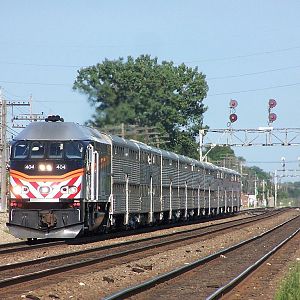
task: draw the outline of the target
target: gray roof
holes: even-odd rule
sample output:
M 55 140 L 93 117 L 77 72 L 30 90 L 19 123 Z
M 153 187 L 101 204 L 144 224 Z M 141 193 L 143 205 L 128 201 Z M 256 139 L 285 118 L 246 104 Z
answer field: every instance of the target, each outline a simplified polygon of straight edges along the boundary
M 35 122 L 31 123 L 13 139 L 16 141 L 19 140 L 52 140 L 59 141 L 82 140 L 92 140 L 97 141 L 108 144 L 109 142 L 108 137 L 94 129 L 82 126 L 78 124 L 71 122 Z

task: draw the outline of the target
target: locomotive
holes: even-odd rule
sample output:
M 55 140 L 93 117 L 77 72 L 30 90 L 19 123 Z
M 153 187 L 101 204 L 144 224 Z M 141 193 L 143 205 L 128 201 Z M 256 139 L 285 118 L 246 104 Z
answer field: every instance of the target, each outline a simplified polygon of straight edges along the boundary
M 174 222 L 208 215 L 210 216 L 235 212 L 239 210 L 241 189 L 240 176 L 238 172 L 150 146 L 144 143 L 100 132 L 98 130 L 71 122 L 65 122 L 58 116 L 50 116 L 43 122 L 33 122 L 15 137 L 11 144 L 9 170 L 9 219 L 7 226 L 13 236 L 30 240 L 40 238 L 74 238 L 83 234 L 105 232 L 113 228 L 135 228 L 141 225 L 145 226 L 165 222 Z

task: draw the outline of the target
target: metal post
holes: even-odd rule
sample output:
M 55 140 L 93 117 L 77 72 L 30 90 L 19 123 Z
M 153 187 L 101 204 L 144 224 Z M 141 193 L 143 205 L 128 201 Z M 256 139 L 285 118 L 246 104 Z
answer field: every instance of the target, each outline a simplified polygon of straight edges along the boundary
M 153 203 L 153 178 L 151 174 L 150 179 L 150 210 L 148 216 L 148 223 L 153 223 L 153 210 L 154 212 Z
M 124 225 L 128 225 L 129 223 L 129 177 L 127 173 L 125 176 L 125 196 L 126 212 L 124 221 Z
M 210 185 L 209 183 L 209 187 L 208 192 L 209 190 L 208 199 L 208 215 L 211 215 L 211 190 Z
M 254 180 L 255 188 L 255 202 L 256 204 L 257 200 L 257 181 L 256 172 L 255 175 L 255 182 Z M 254 203 L 254 207 L 255 205 Z
M 275 170 L 274 177 L 274 206 L 276 209 L 277 205 L 277 170 Z
M 265 198 L 265 181 L 263 178 L 263 203 L 261 203 L 265 206 L 266 199 Z
M 172 218 L 172 181 L 170 181 L 169 190 L 169 220 L 173 219 Z
M 125 138 L 125 127 L 124 123 L 121 123 L 121 134 L 122 138 Z
M 204 130 L 200 129 L 199 132 L 199 160 L 202 161 L 203 159 L 203 154 L 202 150 L 203 144 L 203 138 Z
M 7 149 L 6 138 L 6 102 L 7 101 L 2 98 L 2 91 L 0 88 L 1 113 L 1 150 L 0 148 L 1 154 L 1 204 L 0 211 L 2 212 L 6 212 L 7 206 L 7 197 L 6 193 L 7 193 L 6 172 L 6 153 Z
M 200 216 L 200 184 L 198 185 L 197 196 L 197 216 Z

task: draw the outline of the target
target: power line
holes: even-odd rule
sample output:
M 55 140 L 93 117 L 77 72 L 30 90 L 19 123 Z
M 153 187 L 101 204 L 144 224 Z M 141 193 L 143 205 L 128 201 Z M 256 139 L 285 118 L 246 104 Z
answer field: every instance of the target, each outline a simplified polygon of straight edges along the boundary
M 57 83 L 51 83 L 35 82 L 30 82 L 14 81 L 4 81 L 0 80 L 1 83 L 12 84 L 22 84 L 35 85 L 39 85 L 56 86 L 72 86 L 71 84 Z
M 235 78 L 263 74 L 293 69 L 300 68 L 300 65 L 295 65 L 297 66 L 292 66 L 280 68 L 271 69 L 254 72 L 239 74 L 233 75 L 229 75 L 213 77 L 208 77 L 207 80 L 217 80 L 222 79 Z M 8 81 L 0 81 L 0 82 L 10 84 L 19 84 L 38 85 L 45 85 L 56 86 L 54 85 L 61 86 L 72 86 L 72 84 L 58 83 L 52 83 L 36 82 Z
M 212 96 L 229 95 L 234 94 L 244 93 L 258 91 L 268 90 L 272 89 L 288 87 L 300 85 L 300 82 L 296 82 L 298 83 L 294 83 L 282 85 L 271 86 L 269 87 L 260 88 L 245 90 L 236 91 L 226 92 L 212 94 L 208 95 L 209 96 L 207 97 Z
M 218 58 L 210 58 L 202 59 L 191 61 L 184 61 L 185 64 L 191 63 L 215 61 L 229 60 L 243 58 L 257 56 L 276 53 L 289 51 L 293 50 L 300 49 L 300 46 L 294 46 L 296 47 L 280 48 L 282 49 L 264 51 L 260 52 L 256 52 L 242 55 L 231 56 Z M 84 68 L 89 66 L 79 65 L 51 64 L 44 64 L 30 63 L 26 63 L 10 62 L 0 61 L 0 64 L 19 65 L 28 66 L 41 67 L 62 68 Z
M 281 162 L 279 161 L 246 161 L 247 164 L 251 163 L 255 164 L 253 163 L 258 164 L 281 164 Z M 285 163 L 299 163 L 299 161 L 297 160 L 293 160 L 289 161 L 285 161 Z
M 187 61 L 184 63 L 189 63 L 208 62 L 215 61 L 230 60 L 244 58 L 250 57 L 263 55 L 276 53 L 281 52 L 292 51 L 290 50 L 300 49 L 300 46 L 295 46 L 297 47 L 292 47 L 279 49 L 270 51 L 255 52 L 253 53 L 242 55 L 231 56 L 219 58 L 214 58 L 198 60 L 191 61 Z
M 87 66 L 73 65 L 68 65 L 50 64 L 44 64 L 26 63 L 8 62 L 0 61 L 0 64 L 17 65 L 27 66 L 44 67 L 51 67 L 68 68 L 80 68 L 85 67 Z
M 6 89 L 7 88 L 0 87 L 3 89 L 1 90 L 5 92 L 4 97 L 6 93 L 7 94 L 13 97 L 18 98 L 27 98 L 27 97 L 14 94 Z M 6 98 L 8 98 L 7 95 Z
M 294 66 L 279 68 L 266 70 L 254 72 L 241 74 L 231 75 L 215 77 L 206 78 L 209 80 L 216 80 L 221 79 L 234 78 L 248 76 L 256 75 L 261 74 L 269 73 L 279 71 L 287 70 L 291 69 L 300 68 L 300 65 L 296 65 L 298 66 Z

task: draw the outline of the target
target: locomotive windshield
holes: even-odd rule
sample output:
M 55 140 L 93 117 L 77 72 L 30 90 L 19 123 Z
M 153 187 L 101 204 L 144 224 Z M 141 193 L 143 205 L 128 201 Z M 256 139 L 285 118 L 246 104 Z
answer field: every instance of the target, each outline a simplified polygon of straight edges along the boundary
M 67 142 L 65 145 L 65 153 L 67 158 L 72 158 L 70 159 L 78 158 L 82 158 L 83 156 L 83 145 L 81 143 L 77 142 Z
M 29 153 L 29 146 L 28 142 L 20 142 L 14 147 L 13 156 L 15 158 L 22 159 L 27 157 Z
M 64 157 L 71 159 L 79 159 L 83 157 L 83 144 L 79 142 L 75 141 L 66 142 L 58 141 L 53 142 L 35 141 L 32 142 L 28 141 L 20 141 L 13 147 L 12 158 L 17 159 L 24 159 L 28 158 L 35 159 L 45 158 L 56 159 L 60 159 Z

